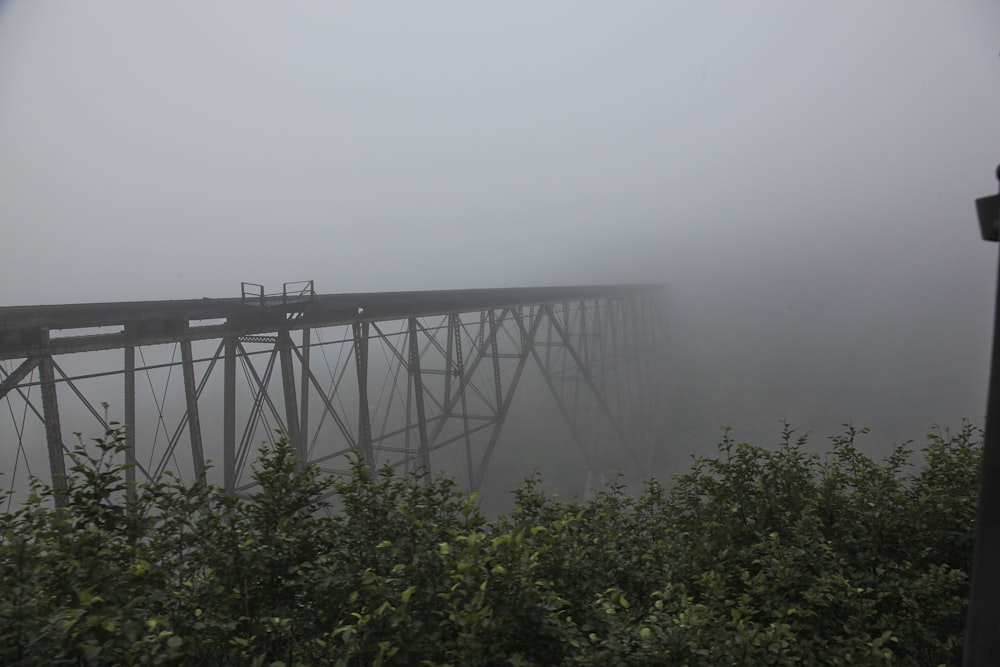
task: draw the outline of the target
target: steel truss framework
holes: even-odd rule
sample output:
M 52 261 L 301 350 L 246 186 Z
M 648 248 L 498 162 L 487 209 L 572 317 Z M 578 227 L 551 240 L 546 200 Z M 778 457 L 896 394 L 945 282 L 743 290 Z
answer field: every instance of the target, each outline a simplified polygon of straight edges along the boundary
M 32 434 L 46 443 L 48 475 L 57 492 L 64 483 L 67 449 L 62 417 L 68 401 L 85 410 L 105 430 L 113 420 L 94 402 L 120 396 L 130 482 L 156 478 L 168 470 L 195 478 L 219 475 L 219 466 L 207 470 L 206 461 L 221 459 L 221 484 L 234 494 L 252 489 L 249 469 L 260 443 L 285 435 L 304 459 L 329 471 L 345 470 L 352 452 L 368 465 L 449 471 L 474 490 L 482 485 L 524 371 L 536 371 L 568 426 L 585 469 L 593 472 L 623 469 L 644 472 L 654 444 L 661 441 L 663 292 L 660 286 L 636 285 L 316 295 L 309 284 L 271 296 L 254 284 L 241 298 L 0 308 L 0 399 L 5 399 L 15 430 L 17 451 L 11 446 L 6 460 L 30 466 Z

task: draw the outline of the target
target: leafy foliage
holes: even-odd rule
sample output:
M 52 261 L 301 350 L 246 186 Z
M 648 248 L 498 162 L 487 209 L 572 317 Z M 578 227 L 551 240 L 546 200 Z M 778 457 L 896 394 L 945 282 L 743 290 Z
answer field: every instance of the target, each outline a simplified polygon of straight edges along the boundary
M 876 463 L 855 444 L 862 433 L 848 426 L 825 457 L 810 453 L 786 425 L 779 446 L 770 449 L 738 442 L 726 431 L 716 457 L 699 459 L 667 488 L 652 480 L 636 498 L 614 483 L 587 500 L 563 502 L 544 493 L 537 475 L 516 489 L 512 513 L 490 521 L 447 478 L 397 477 L 389 467 L 373 473 L 358 459 L 349 477 L 326 477 L 300 461 L 286 442 L 264 449 L 253 473 L 258 490 L 246 499 L 232 498 L 211 485 L 186 486 L 169 476 L 130 491 L 119 459 L 125 445 L 120 429 L 73 453 L 63 507 L 55 509 L 53 488 L 36 481 L 28 503 L 0 517 L 0 664 L 21 665 L 689 665 L 939 665 L 959 662 L 978 485 L 981 434 L 966 423 L 957 433 L 932 432 L 916 470 L 905 446 Z

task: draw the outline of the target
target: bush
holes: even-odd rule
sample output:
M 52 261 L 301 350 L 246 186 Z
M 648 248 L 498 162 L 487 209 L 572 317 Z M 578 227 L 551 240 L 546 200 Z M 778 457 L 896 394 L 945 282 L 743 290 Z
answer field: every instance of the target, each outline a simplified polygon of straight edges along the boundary
M 688 473 L 675 477 L 668 488 L 653 480 L 635 497 L 613 482 L 590 500 L 564 502 L 543 493 L 538 475 L 515 489 L 515 510 L 489 522 L 448 478 L 397 477 L 389 467 L 373 473 L 358 459 L 348 477 L 327 477 L 300 462 L 285 441 L 264 449 L 255 467 L 256 493 L 238 500 L 207 484 L 183 485 L 170 475 L 127 494 L 119 430 L 73 452 L 63 508 L 53 508 L 54 490 L 37 480 L 25 505 L 0 517 L 0 665 L 732 665 L 934 665 L 959 663 L 977 496 L 981 434 L 966 423 L 957 433 L 938 431 L 929 436 L 918 470 L 907 447 L 897 447 L 885 461 L 875 462 L 856 447 L 862 433 L 849 427 L 825 457 L 810 453 L 787 426 L 774 450 L 738 442 L 726 431 L 716 457 L 697 459 Z

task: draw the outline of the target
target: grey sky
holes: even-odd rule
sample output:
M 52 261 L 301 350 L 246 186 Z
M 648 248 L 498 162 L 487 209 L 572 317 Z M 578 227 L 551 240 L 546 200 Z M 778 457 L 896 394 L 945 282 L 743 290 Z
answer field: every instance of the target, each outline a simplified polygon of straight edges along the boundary
M 277 285 L 286 280 L 313 279 L 323 292 L 636 281 L 669 282 L 688 372 L 713 371 L 742 397 L 764 387 L 823 381 L 815 407 L 801 414 L 863 419 L 894 401 L 917 402 L 916 426 L 980 410 L 997 248 L 978 240 L 972 200 L 994 191 L 993 169 L 1000 158 L 1000 7 L 993 0 L 589 2 L 166 2 L 21 0 L 0 5 L 0 304 L 20 304 L 237 295 L 241 279 Z M 701 405 L 726 405 L 712 384 Z M 706 421 L 739 420 L 713 407 Z M 771 420 L 777 416 L 778 405 L 753 405 Z M 873 375 L 829 375 L 830 366 Z

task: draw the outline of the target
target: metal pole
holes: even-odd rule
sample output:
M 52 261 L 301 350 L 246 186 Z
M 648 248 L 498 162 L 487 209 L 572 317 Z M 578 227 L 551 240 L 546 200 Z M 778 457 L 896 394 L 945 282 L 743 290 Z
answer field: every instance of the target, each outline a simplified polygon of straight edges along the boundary
M 450 314 L 448 317 L 448 323 L 446 341 L 446 350 L 444 384 L 444 393 L 443 404 L 445 409 L 442 416 L 445 421 L 451 414 L 451 380 L 453 372 L 455 372 L 454 355 L 454 340 L 460 340 L 460 335 L 458 331 L 461 325 L 458 314 Z M 457 371 L 459 377 L 463 376 L 465 371 Z
M 54 499 L 57 507 L 66 506 L 66 490 L 67 486 L 61 427 L 55 382 L 53 361 L 51 356 L 46 355 L 40 359 L 40 369 L 41 389 L 50 467 L 50 477 L 54 493 Z
M 474 476 L 475 472 L 472 457 L 472 446 L 467 399 L 464 383 L 460 383 L 460 398 L 463 426 L 463 431 L 466 453 L 466 460 L 470 490 L 475 490 Z M 449 363 L 454 348 L 456 370 L 459 377 L 464 377 L 465 369 L 461 338 L 461 328 L 458 315 L 452 315 L 454 326 L 450 328 L 448 345 L 449 353 Z M 446 409 L 450 399 L 450 392 L 446 384 L 446 396 L 445 403 Z M 451 369 L 446 369 L 446 380 L 450 379 Z M 450 412 L 444 416 L 449 416 Z
M 409 358 L 408 369 L 414 391 L 414 398 L 417 415 L 417 422 L 419 441 L 419 458 L 426 474 L 430 472 L 429 446 L 422 379 L 420 367 L 419 347 L 416 336 L 417 332 L 417 325 L 416 318 L 410 317 L 408 335 L 409 341 Z
M 301 386 L 299 398 L 299 408 L 300 412 L 299 425 L 299 430 L 302 441 L 301 450 L 300 450 L 303 461 L 307 459 L 308 454 L 309 416 L 309 398 L 311 330 L 305 327 L 302 331 L 302 338 L 300 359 L 301 369 Z
M 126 467 L 126 495 L 129 500 L 134 500 L 136 492 L 135 485 L 136 481 L 135 476 L 136 459 L 135 448 L 136 419 L 135 392 L 135 346 L 127 345 L 125 349 L 124 405 L 125 411 L 125 440 L 126 448 L 125 453 Z
M 182 340 L 180 344 L 182 356 L 182 368 L 187 408 L 188 423 L 194 469 L 198 481 L 205 481 L 205 463 L 202 442 L 197 390 L 194 372 L 192 346 L 190 340 Z
M 353 331 L 355 358 L 357 371 L 359 420 L 358 429 L 358 447 L 370 469 L 374 470 L 375 462 L 372 447 L 371 427 L 368 396 L 368 361 L 369 323 L 365 321 L 352 323 Z
M 294 372 L 292 361 L 291 338 L 287 329 L 279 332 L 278 339 L 283 394 L 286 418 L 286 435 L 294 449 L 298 452 L 300 463 L 304 463 L 307 449 L 300 435 L 299 428 L 299 412 L 296 395 Z
M 500 372 L 498 338 L 498 328 L 494 310 L 490 310 L 488 314 L 488 318 L 490 329 L 492 364 L 496 405 L 496 412 L 499 416 L 503 408 L 503 399 L 502 382 Z
M 973 558 L 973 566 L 963 662 L 964 667 L 994 667 L 1000 664 L 1000 271 L 998 269 L 992 354 L 980 486 L 980 491 Z M 1000 222 L 1000 195 L 976 200 L 982 235 L 985 240 L 997 241 Z M 1000 166 L 996 175 L 1000 181 Z
M 227 494 L 235 494 L 236 482 L 236 368 L 237 337 L 226 337 L 225 342 L 224 360 L 223 415 L 223 468 L 224 488 Z

